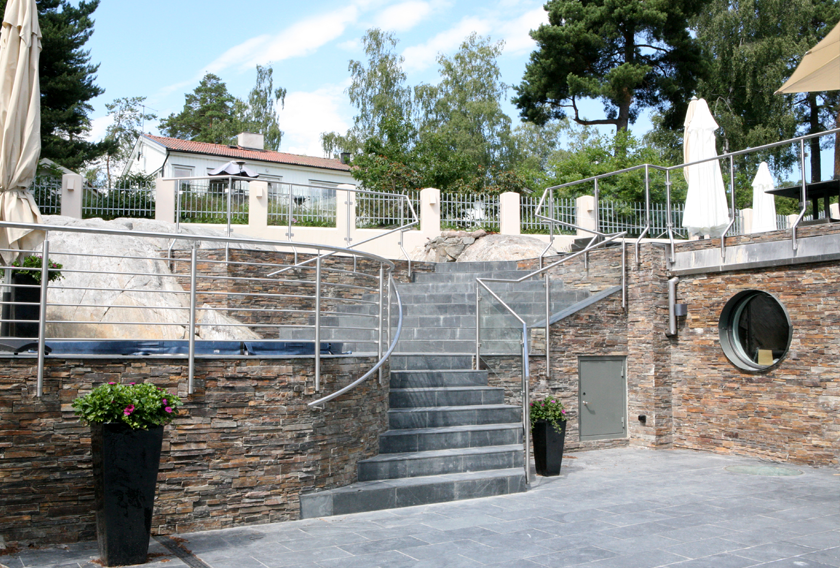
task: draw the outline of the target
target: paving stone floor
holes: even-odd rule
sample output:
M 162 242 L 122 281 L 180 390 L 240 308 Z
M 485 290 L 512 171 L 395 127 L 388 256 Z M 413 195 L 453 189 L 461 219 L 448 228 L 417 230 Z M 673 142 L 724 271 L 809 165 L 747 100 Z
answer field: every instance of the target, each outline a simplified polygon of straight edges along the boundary
M 183 540 L 179 558 L 165 546 L 177 542 L 166 538 L 153 543 L 149 568 L 376 568 L 465 568 L 487 566 L 522 568 L 580 566 L 604 568 L 651 568 L 659 566 L 718 568 L 783 567 L 809 568 L 840 567 L 840 470 L 768 463 L 748 458 L 682 450 L 652 450 L 627 448 L 574 453 L 565 457 L 561 477 L 537 479 L 528 493 L 312 520 L 176 535 Z M 31 550 L 0 557 L 7 568 L 96 568 L 96 543 L 85 543 Z M 738 469 L 763 473 L 797 473 L 790 476 L 769 476 L 743 472 Z

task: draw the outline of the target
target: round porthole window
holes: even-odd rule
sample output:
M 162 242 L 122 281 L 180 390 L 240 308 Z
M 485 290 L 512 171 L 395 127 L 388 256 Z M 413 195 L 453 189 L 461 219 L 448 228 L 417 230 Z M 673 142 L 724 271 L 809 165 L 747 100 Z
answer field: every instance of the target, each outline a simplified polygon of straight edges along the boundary
M 729 360 L 739 368 L 750 371 L 760 371 L 778 364 L 788 352 L 792 336 L 792 326 L 784 306 L 773 296 L 765 292 L 754 290 L 747 290 L 739 293 L 729 300 L 722 311 L 719 324 L 721 346 Z

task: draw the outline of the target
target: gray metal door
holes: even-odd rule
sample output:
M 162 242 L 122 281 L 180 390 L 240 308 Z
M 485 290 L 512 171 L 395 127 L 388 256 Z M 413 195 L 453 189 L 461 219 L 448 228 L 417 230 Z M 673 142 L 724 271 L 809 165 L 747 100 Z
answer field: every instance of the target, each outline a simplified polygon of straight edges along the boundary
M 580 440 L 594 440 L 626 437 L 626 382 L 625 377 L 626 357 L 579 357 L 579 424 Z

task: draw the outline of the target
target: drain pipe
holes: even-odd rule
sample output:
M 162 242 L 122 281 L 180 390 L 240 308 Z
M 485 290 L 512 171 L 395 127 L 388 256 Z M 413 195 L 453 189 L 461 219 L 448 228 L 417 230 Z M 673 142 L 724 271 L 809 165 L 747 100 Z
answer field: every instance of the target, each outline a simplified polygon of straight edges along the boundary
M 669 324 L 667 336 L 672 337 L 677 335 L 676 310 L 676 287 L 680 280 L 679 277 L 674 277 L 668 280 L 668 304 Z

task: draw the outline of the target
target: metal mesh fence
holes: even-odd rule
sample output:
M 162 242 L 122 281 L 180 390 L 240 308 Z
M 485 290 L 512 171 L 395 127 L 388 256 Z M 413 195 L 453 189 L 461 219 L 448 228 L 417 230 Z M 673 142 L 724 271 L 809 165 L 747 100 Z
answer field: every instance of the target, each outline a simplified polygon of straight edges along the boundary
M 57 215 L 61 214 L 61 195 L 62 183 L 61 178 L 53 177 L 37 177 L 29 188 L 42 214 Z
M 178 204 L 178 217 L 181 223 L 227 224 L 228 203 L 230 203 L 231 224 L 247 224 L 249 205 L 248 182 L 240 180 L 233 180 L 231 189 L 227 179 L 211 180 L 177 180 Z
M 130 218 L 155 218 L 155 187 L 153 183 L 144 184 L 130 183 L 118 183 L 112 188 L 85 188 L 82 209 L 83 218 L 100 218 L 107 220 L 123 217 Z
M 386 228 L 403 226 L 414 218 L 408 205 L 406 197 L 410 200 L 416 213 L 419 209 L 419 191 L 411 191 L 404 194 L 388 194 L 390 195 L 360 193 L 356 195 L 355 202 L 356 224 L 357 228 Z
M 268 194 L 268 225 L 277 226 L 289 225 L 289 213 L 291 212 L 291 225 L 306 227 L 336 227 L 336 189 L 330 188 L 283 183 L 270 183 Z
M 500 230 L 499 203 L 499 195 L 469 194 L 450 194 L 442 193 L 440 206 L 441 216 L 441 229 L 481 229 L 496 231 Z
M 535 196 L 522 196 L 520 202 L 520 218 L 521 232 L 531 234 L 549 234 L 549 224 L 545 221 L 536 217 L 536 211 L 541 197 Z M 553 198 L 553 208 L 549 197 L 547 198 L 541 214 L 566 223 L 576 224 L 576 200 L 568 198 Z M 574 234 L 576 230 L 559 225 L 555 225 L 555 234 Z

